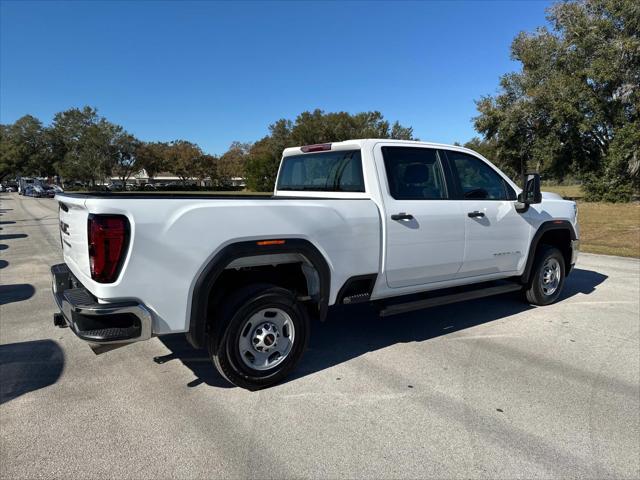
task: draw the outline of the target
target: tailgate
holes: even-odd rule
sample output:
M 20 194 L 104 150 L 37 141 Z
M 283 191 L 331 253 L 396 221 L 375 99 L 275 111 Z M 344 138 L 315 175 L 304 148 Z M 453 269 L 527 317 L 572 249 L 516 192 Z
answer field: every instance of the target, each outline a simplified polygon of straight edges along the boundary
M 85 198 L 68 197 L 63 195 L 56 195 L 55 199 L 59 202 L 59 226 L 64 260 L 71 270 L 77 276 L 90 276 L 88 245 L 87 222 L 89 213 L 85 206 Z

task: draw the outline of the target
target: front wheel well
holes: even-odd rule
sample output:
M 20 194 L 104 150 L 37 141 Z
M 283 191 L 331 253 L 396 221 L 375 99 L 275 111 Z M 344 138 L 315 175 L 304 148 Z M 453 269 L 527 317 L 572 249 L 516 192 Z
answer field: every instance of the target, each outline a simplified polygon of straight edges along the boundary
M 572 242 L 575 238 L 575 234 L 573 228 L 569 222 L 565 221 L 556 221 L 543 224 L 534 236 L 531 245 L 524 272 L 520 279 L 521 284 L 529 284 L 534 261 L 540 248 L 545 245 L 557 248 L 562 254 L 565 264 L 567 275 L 571 270 L 572 253 Z
M 559 249 L 563 256 L 566 268 L 569 268 L 572 256 L 571 247 L 571 235 L 569 229 L 558 229 L 554 230 L 548 230 L 542 235 L 538 243 L 537 250 L 543 245 L 551 246 Z

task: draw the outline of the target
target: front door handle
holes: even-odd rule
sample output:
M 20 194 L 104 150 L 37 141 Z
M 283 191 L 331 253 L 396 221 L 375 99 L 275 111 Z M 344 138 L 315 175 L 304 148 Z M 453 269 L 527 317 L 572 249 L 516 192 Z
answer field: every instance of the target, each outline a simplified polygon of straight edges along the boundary
M 482 212 L 478 211 L 468 212 L 468 217 L 473 218 L 480 218 L 485 216 L 486 215 Z
M 391 217 L 392 220 L 412 220 L 414 219 L 413 215 L 405 213 L 401 213 L 397 214 L 392 214 Z

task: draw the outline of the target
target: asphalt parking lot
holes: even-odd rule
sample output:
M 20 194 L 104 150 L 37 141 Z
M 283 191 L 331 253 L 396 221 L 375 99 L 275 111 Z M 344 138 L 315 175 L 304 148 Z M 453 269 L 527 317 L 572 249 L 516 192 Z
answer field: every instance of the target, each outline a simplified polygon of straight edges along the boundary
M 0 193 L 0 477 L 4 478 L 254 478 L 640 478 L 640 264 L 637 260 L 583 254 L 559 304 L 531 309 L 512 294 L 380 319 L 367 306 L 333 311 L 326 323 L 314 326 L 310 347 L 294 376 L 280 386 L 254 393 L 228 386 L 208 361 L 206 353 L 191 349 L 181 335 L 147 341 L 97 356 L 68 329 L 58 329 L 51 324 L 54 305 L 50 291 L 49 266 L 61 262 L 55 201 Z

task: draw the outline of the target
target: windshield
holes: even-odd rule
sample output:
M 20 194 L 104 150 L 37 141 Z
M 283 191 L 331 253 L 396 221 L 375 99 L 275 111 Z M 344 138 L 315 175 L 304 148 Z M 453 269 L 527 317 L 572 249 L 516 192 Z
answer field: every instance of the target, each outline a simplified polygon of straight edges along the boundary
M 302 191 L 360 192 L 365 192 L 360 150 L 342 150 L 290 156 L 283 159 L 278 182 L 277 190 Z

